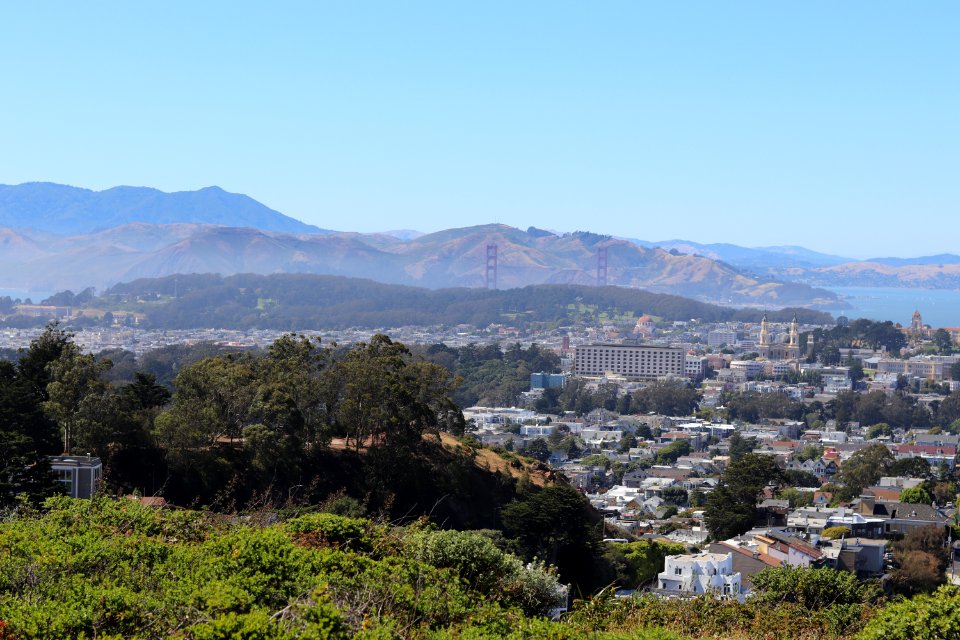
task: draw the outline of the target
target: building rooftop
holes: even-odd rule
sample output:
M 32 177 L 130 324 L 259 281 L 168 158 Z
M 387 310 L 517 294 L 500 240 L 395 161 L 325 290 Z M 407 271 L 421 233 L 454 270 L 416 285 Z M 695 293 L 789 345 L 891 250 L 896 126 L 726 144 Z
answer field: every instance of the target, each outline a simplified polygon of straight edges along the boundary
M 60 466 L 83 467 L 96 467 L 101 465 L 101 461 L 99 457 L 87 455 L 62 455 L 58 456 L 50 456 L 49 461 L 52 466 L 60 465 Z

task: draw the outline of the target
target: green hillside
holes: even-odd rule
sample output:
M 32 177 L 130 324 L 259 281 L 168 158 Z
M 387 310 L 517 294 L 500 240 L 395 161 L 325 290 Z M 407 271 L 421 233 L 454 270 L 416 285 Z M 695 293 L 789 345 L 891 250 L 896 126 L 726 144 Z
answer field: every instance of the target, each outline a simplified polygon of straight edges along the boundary
M 542 285 L 506 290 L 493 290 L 462 288 L 437 290 L 379 283 L 362 279 L 304 274 L 240 275 L 226 277 L 208 274 L 139 280 L 115 286 L 104 293 L 103 302 L 147 313 L 146 326 L 157 328 L 183 328 L 206 327 L 300 330 L 315 328 L 378 327 L 411 325 L 468 324 L 476 326 L 503 323 L 519 326 L 561 324 L 629 314 L 649 314 L 669 320 L 688 320 L 695 317 L 707 321 L 741 320 L 758 321 L 764 312 L 757 310 L 741 310 L 704 303 L 686 298 L 623 287 L 597 287 L 577 285 Z M 795 312 L 802 322 L 829 323 L 830 314 L 804 309 L 786 309 L 769 314 L 772 320 L 789 320 Z
M 955 589 L 883 606 L 865 603 L 863 589 L 833 570 L 771 569 L 758 594 L 745 604 L 704 598 L 660 601 L 647 596 L 617 600 L 607 591 L 588 599 L 573 598 L 572 610 L 553 622 L 546 617 L 569 600 L 554 570 L 539 562 L 525 564 L 482 532 L 443 531 L 420 520 L 403 527 L 328 513 L 295 514 L 277 523 L 270 512 L 227 517 L 186 510 L 159 510 L 125 499 L 76 500 L 52 497 L 40 513 L 24 507 L 6 512 L 0 523 L 0 639 L 28 640 L 53 638 L 235 640 L 341 639 L 354 638 L 493 639 L 510 638 L 678 640 L 685 638 L 823 638 L 952 639 L 960 634 L 960 596 Z

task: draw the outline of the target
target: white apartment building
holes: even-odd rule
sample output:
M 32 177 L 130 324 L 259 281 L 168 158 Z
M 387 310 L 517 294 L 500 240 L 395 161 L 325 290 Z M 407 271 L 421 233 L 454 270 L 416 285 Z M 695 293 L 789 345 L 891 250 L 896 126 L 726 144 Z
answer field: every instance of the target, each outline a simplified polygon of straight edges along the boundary
M 730 362 L 730 370 L 735 371 L 742 372 L 747 379 L 755 379 L 764 373 L 765 365 L 764 361 L 748 360 L 735 360 Z
M 657 588 L 662 591 L 672 591 L 690 594 L 703 594 L 708 593 L 738 598 L 742 587 L 741 574 L 733 571 L 733 563 L 732 554 L 700 553 L 699 554 L 666 556 L 664 571 L 658 574 Z
M 781 378 L 797 370 L 794 363 L 789 361 L 772 361 L 765 364 L 764 372 L 776 378 Z
M 589 447 L 601 447 L 612 444 L 618 443 L 623 437 L 623 430 L 613 430 L 594 428 L 585 428 L 580 432 L 580 436 Z
M 685 354 L 682 348 L 629 344 L 596 343 L 576 346 L 575 369 L 577 374 L 587 376 L 601 376 L 611 372 L 629 379 L 654 379 L 671 375 L 680 377 L 684 375 L 685 361 Z
M 707 335 L 707 344 L 709 347 L 716 348 L 724 345 L 729 346 L 735 344 L 737 341 L 737 334 L 734 330 L 718 329 L 709 332 Z
M 528 421 L 539 423 L 546 420 L 546 416 L 539 416 L 535 411 L 513 407 L 490 407 L 474 406 L 463 409 L 464 419 L 473 421 L 479 430 L 496 430 L 501 429 L 511 424 L 522 424 Z
M 824 392 L 830 394 L 836 394 L 843 390 L 848 390 L 852 389 L 852 382 L 846 373 L 821 374 L 821 380 Z
M 522 425 L 520 431 L 520 435 L 527 437 L 546 437 L 552 435 L 556 429 L 555 425 L 536 424 L 538 425 Z
M 699 379 L 703 377 L 707 368 L 708 359 L 705 357 L 686 354 L 684 364 L 684 373 L 688 378 L 695 379 Z

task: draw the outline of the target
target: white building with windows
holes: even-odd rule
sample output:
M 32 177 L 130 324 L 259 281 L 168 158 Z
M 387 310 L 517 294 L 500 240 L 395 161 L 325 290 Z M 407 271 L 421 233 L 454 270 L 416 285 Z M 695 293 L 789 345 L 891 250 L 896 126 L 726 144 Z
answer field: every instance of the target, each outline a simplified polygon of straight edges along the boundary
M 685 367 L 685 352 L 682 348 L 647 345 L 630 344 L 596 343 L 576 346 L 575 369 L 577 374 L 583 376 L 601 376 L 612 373 L 634 380 L 650 380 L 668 376 L 683 377 Z
M 711 594 L 739 599 L 742 587 L 741 574 L 733 570 L 732 554 L 700 553 L 699 554 L 666 556 L 664 571 L 658 574 L 657 588 L 661 591 L 685 594 Z
M 79 455 L 63 455 L 61 456 L 51 456 L 49 460 L 52 473 L 56 476 L 59 482 L 64 485 L 65 494 L 71 497 L 89 499 L 97 492 L 102 476 L 102 464 L 99 457 Z
M 696 380 L 698 380 L 704 376 L 706 372 L 708 359 L 706 357 L 687 354 L 685 357 L 684 368 L 684 372 L 687 377 Z
M 717 329 L 708 333 L 707 338 L 707 345 L 712 348 L 717 348 L 723 346 L 733 346 L 737 341 L 737 332 L 729 329 Z
M 556 425 L 537 424 L 535 425 L 523 425 L 520 430 L 520 434 L 525 437 L 547 437 L 553 434 L 556 429 Z
M 730 370 L 738 372 L 742 372 L 747 379 L 755 379 L 764 373 L 765 365 L 764 361 L 748 360 L 735 360 L 730 362 Z

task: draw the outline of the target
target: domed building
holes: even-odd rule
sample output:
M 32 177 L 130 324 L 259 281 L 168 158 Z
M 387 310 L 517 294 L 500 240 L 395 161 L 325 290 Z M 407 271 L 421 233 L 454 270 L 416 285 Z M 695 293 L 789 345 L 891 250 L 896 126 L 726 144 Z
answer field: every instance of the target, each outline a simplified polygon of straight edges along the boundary
M 650 337 L 654 335 L 656 330 L 654 325 L 654 321 L 652 317 L 648 315 L 642 315 L 637 321 L 633 330 L 633 333 L 641 335 L 645 337 Z

